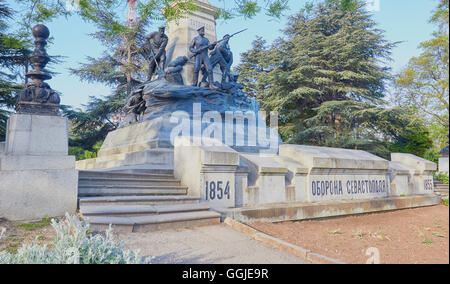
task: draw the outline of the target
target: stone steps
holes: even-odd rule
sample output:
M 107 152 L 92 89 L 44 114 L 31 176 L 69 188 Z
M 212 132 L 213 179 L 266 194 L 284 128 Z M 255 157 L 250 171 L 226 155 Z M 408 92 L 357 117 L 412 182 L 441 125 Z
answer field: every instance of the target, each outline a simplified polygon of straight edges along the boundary
M 97 171 L 79 171 L 79 178 L 102 178 L 115 179 L 119 178 L 126 179 L 161 179 L 166 180 L 171 179 L 175 180 L 173 173 L 164 171 L 164 173 L 156 173 L 152 172 L 152 173 L 144 171 L 133 172 L 121 171 L 109 171 L 105 172 Z
M 100 185 L 106 185 L 125 186 L 129 185 L 140 186 L 138 185 L 146 186 L 144 185 L 158 186 L 162 185 L 167 186 L 180 186 L 180 180 L 171 179 L 137 178 L 109 178 L 103 177 L 99 178 L 91 177 L 85 178 L 87 177 L 80 177 L 79 180 L 79 186 Z
M 97 216 L 87 217 L 93 231 L 105 231 L 111 225 L 115 232 L 148 232 L 165 230 L 170 229 L 188 228 L 190 227 L 212 225 L 220 223 L 220 214 L 212 211 L 201 211 L 197 212 L 190 212 L 155 215 L 132 217 L 123 217 Z
M 120 186 L 97 185 L 81 186 L 79 185 L 78 193 L 79 197 L 92 196 L 135 196 L 158 195 L 186 195 L 188 188 L 180 186 L 126 186 L 118 187 Z
M 91 205 L 85 206 L 80 206 L 80 209 L 85 217 L 96 216 L 128 217 L 140 216 L 155 215 L 167 214 L 174 213 L 191 212 L 200 211 L 208 211 L 210 208 L 206 205 L 197 203 L 195 204 L 181 204 L 159 205 L 111 205 L 95 206 Z
M 81 161 L 77 161 L 76 166 L 78 170 L 108 169 L 120 167 L 130 167 L 138 165 L 142 166 L 146 165 L 156 170 L 173 170 L 173 150 L 160 148 L 156 149 L 152 149 L 139 151 L 140 150 L 132 151 L 124 149 L 124 153 L 122 150 L 117 151 L 113 149 L 109 150 L 100 150 L 97 158 Z
M 132 204 L 139 205 L 156 205 L 179 204 L 188 204 L 199 203 L 199 198 L 191 197 L 183 195 L 174 195 L 170 196 L 108 196 L 86 197 L 79 197 L 79 206 L 86 206 L 91 205 L 95 206 L 100 205 L 108 205 L 112 204 L 119 205 L 128 205 Z
M 79 171 L 79 186 L 78 191 L 80 212 L 89 222 L 93 231 L 105 231 L 111 224 L 117 232 L 146 232 L 167 229 L 185 228 L 194 226 L 220 223 L 220 213 L 209 211 L 210 207 L 200 203 L 198 198 L 187 196 L 188 188 L 182 185 L 180 181 L 174 178 L 172 171 L 163 169 L 159 171 L 151 169 L 140 169 L 136 170 L 124 168 L 107 171 Z

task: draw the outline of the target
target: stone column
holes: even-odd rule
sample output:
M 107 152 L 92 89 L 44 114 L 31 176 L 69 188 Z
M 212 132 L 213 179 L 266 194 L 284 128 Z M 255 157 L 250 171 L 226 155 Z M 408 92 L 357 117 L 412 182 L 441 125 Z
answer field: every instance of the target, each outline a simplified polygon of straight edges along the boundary
M 206 34 L 205 37 L 209 39 L 211 43 L 217 40 L 216 29 L 216 21 L 218 14 L 219 8 L 210 4 L 208 0 L 196 0 L 196 4 L 198 9 L 183 19 L 181 19 L 177 22 L 169 22 L 166 31 L 169 38 L 169 41 L 167 49 L 167 64 L 180 56 L 187 56 L 189 53 L 189 46 L 192 41 L 198 34 L 197 30 L 204 25 Z M 193 80 L 193 73 L 195 62 L 193 58 L 184 66 L 182 74 L 185 85 L 190 85 Z M 214 71 L 214 80 L 217 81 L 221 78 L 221 73 L 220 69 L 217 65 Z
M 35 50 L 30 58 L 34 69 L 25 75 L 32 80 L 19 95 L 15 113 L 8 119 L 6 141 L 0 149 L 0 218 L 17 221 L 39 220 L 47 216 L 52 217 L 64 216 L 66 212 L 72 214 L 76 212 L 77 202 L 78 173 L 75 169 L 75 157 L 68 155 L 68 119 L 60 116 L 59 105 L 60 101 L 59 96 L 45 81 L 52 77 L 43 70 L 50 59 L 45 50 L 46 40 L 49 36 L 49 29 L 43 25 L 38 25 L 33 28 L 33 35 L 35 39 Z

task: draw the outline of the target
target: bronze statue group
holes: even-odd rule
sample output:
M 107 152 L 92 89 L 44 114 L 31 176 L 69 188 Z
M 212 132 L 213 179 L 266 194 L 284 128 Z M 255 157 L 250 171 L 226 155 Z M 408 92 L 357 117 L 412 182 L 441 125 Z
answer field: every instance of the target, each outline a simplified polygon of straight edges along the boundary
M 199 86 L 203 83 L 207 83 L 207 86 L 211 89 L 217 89 L 214 85 L 214 77 L 213 70 L 218 64 L 222 72 L 222 85 L 227 79 L 232 81 L 233 77 L 230 70 L 233 62 L 233 55 L 229 45 L 230 35 L 225 35 L 222 40 L 211 43 L 205 36 L 205 26 L 198 29 L 198 36 L 194 38 L 190 44 L 189 49 L 191 53 L 189 59 L 195 58 L 195 63 L 192 86 Z M 147 38 L 147 42 L 150 48 L 148 81 L 152 79 L 155 72 L 161 75 L 166 65 L 167 56 L 166 55 L 166 48 L 169 40 L 164 27 L 160 27 L 158 32 L 151 33 Z M 201 82 L 199 82 L 199 76 L 201 70 L 203 77 Z
M 145 48 L 148 52 L 149 67 L 148 76 L 148 81 L 151 81 L 156 73 L 159 79 L 165 79 L 169 84 L 180 85 L 184 85 L 183 79 L 181 73 L 185 64 L 192 58 L 195 62 L 192 87 L 205 87 L 211 90 L 226 89 L 226 85 L 227 81 L 236 85 L 237 76 L 231 75 L 231 67 L 233 63 L 233 54 L 231 51 L 229 43 L 230 38 L 244 31 L 240 31 L 232 35 L 225 35 L 221 40 L 211 43 L 205 36 L 205 27 L 202 27 L 197 30 L 198 36 L 193 39 L 189 46 L 190 56 L 182 56 L 170 62 L 165 70 L 167 59 L 166 49 L 168 44 L 169 39 L 165 32 L 165 27 L 160 27 L 158 31 L 150 33 L 146 39 L 146 44 Z M 143 97 L 142 88 L 136 88 L 128 100 L 125 109 L 127 114 L 134 113 L 134 121 L 138 122 L 140 117 L 145 111 L 146 107 L 146 103 Z M 220 84 L 215 84 L 213 70 L 218 64 L 223 75 Z M 202 79 L 199 83 L 200 70 L 202 73 Z

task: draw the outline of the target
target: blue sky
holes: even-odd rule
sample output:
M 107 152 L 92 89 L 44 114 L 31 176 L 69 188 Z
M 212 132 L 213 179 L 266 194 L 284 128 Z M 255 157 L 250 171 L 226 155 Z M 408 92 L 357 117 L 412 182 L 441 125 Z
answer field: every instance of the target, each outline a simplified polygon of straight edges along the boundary
M 66 56 L 63 63 L 58 66 L 53 66 L 53 70 L 60 73 L 48 82 L 52 88 L 62 93 L 62 103 L 78 107 L 88 102 L 89 95 L 99 97 L 112 93 L 110 88 L 97 84 L 92 84 L 80 81 L 77 77 L 70 75 L 68 68 L 78 67 L 81 62 L 86 62 L 86 56 L 95 57 L 100 56 L 105 49 L 97 40 L 90 38 L 89 34 L 95 32 L 95 28 L 90 24 L 85 23 L 77 17 L 66 19 L 62 18 L 46 24 L 49 28 L 54 39 L 53 43 L 48 49 L 49 54 Z M 374 20 L 378 23 L 380 28 L 386 31 L 386 39 L 392 41 L 403 41 L 393 50 L 391 66 L 394 72 L 400 71 L 407 63 L 410 58 L 419 54 L 418 44 L 430 38 L 435 27 L 428 22 L 437 4 L 437 0 L 379 0 L 380 10 L 373 12 Z M 249 30 L 233 39 L 231 45 L 235 57 L 235 62 L 239 62 L 239 55 L 250 48 L 252 42 L 257 36 L 261 36 L 269 43 L 281 35 L 280 30 L 286 26 L 286 17 L 278 21 L 270 20 L 266 15 L 261 15 L 251 20 L 239 18 L 227 22 L 217 21 L 217 34 L 219 39 L 225 34 L 248 28 Z M 302 0 L 291 0 L 289 14 L 293 14 L 299 11 L 306 1 Z M 210 0 L 211 4 L 220 5 L 217 0 Z M 122 15 L 126 17 L 126 8 L 124 4 Z M 14 8 L 18 7 L 14 4 L 10 5 Z M 7 1 L 13 4 L 13 0 Z

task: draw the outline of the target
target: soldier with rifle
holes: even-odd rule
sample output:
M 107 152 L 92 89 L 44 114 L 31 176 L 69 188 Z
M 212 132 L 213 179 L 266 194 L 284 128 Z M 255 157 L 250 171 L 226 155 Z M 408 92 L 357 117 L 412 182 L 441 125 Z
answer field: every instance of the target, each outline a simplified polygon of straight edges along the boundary
M 238 32 L 231 35 L 225 35 L 223 39 L 219 41 L 209 44 L 209 40 L 205 39 L 206 40 L 204 45 L 196 50 L 192 48 L 191 49 L 192 54 L 191 57 L 196 56 L 196 64 L 194 70 L 194 82 L 193 86 L 198 86 L 198 75 L 199 71 L 196 70 L 202 70 L 202 63 L 198 64 L 199 58 L 198 54 L 206 54 L 205 57 L 208 57 L 208 49 L 213 51 L 211 54 L 211 58 L 205 59 L 204 61 L 202 57 L 200 60 L 206 62 L 203 67 L 204 76 L 202 81 L 206 81 L 207 79 L 211 89 L 214 82 L 213 77 L 213 68 L 218 64 L 220 65 L 222 73 L 222 84 L 224 83 L 227 76 L 230 80 L 231 74 L 230 69 L 233 62 L 233 56 L 229 46 L 229 40 L 234 36 L 247 30 L 248 29 L 243 30 Z M 204 36 L 204 27 L 198 30 L 202 30 Z M 196 37 L 193 42 L 194 43 L 199 37 Z M 208 44 L 205 44 L 207 40 Z
M 222 41 L 218 42 L 216 46 L 210 55 L 210 59 L 213 70 L 219 64 L 222 74 L 222 79 L 221 84 L 223 85 L 228 77 L 231 82 L 231 66 L 233 63 L 233 55 L 230 48 L 229 43 L 230 35 L 226 34 L 223 38 Z M 207 72 L 204 76 L 203 80 L 206 81 L 208 75 Z
M 214 80 L 213 79 L 213 71 L 210 60 L 208 54 L 208 50 L 214 49 L 216 43 L 210 44 L 209 40 L 205 36 L 205 27 L 202 27 L 197 30 L 200 36 L 195 37 L 190 45 L 190 52 L 193 54 L 191 58 L 195 56 L 194 78 L 192 86 L 198 86 L 199 73 L 203 65 L 206 70 L 208 74 L 209 80 L 209 85 L 210 89 L 215 89 L 213 85 Z
M 165 27 L 160 27 L 158 32 L 154 32 L 147 36 L 147 40 L 149 47 L 150 55 L 149 62 L 150 66 L 149 67 L 148 80 L 151 80 L 153 75 L 155 71 L 158 71 L 158 74 L 163 72 L 164 67 L 166 63 L 166 49 L 168 42 L 168 37 L 165 33 Z

